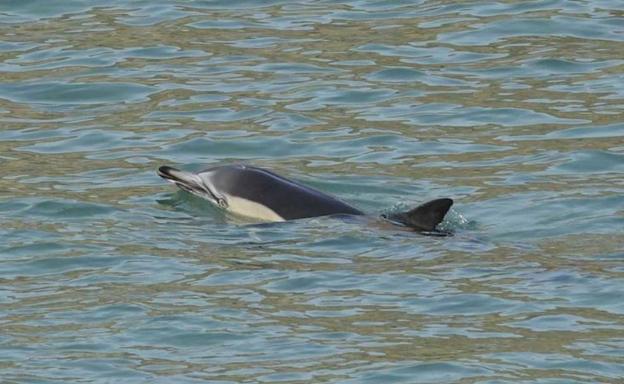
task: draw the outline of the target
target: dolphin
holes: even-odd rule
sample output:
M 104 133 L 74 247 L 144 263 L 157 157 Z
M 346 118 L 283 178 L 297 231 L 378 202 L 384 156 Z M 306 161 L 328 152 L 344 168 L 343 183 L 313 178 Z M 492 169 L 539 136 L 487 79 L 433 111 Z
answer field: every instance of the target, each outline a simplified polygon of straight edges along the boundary
M 247 165 L 234 164 L 212 167 L 196 173 L 184 171 L 168 166 L 160 166 L 157 174 L 182 189 L 207 200 L 229 212 L 266 222 L 275 222 L 330 215 L 365 215 L 365 213 L 327 194 L 276 174 L 266 169 Z M 411 228 L 421 232 L 436 232 L 437 225 L 441 222 L 453 203 L 453 199 L 443 198 L 430 201 L 409 211 L 382 215 L 383 218 L 395 224 Z

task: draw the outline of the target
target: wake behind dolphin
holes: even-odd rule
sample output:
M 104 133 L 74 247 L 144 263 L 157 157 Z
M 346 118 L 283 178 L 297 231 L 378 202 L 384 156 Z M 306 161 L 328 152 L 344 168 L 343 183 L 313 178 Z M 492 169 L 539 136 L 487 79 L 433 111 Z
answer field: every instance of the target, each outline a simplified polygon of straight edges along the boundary
M 365 215 L 361 211 L 329 195 L 261 168 L 244 165 L 225 165 L 209 168 L 197 173 L 182 171 L 169 166 L 161 166 L 158 170 L 159 175 L 184 190 L 203 198 L 232 213 L 263 221 L 272 222 L 339 214 L 356 215 Z M 428 202 L 409 211 L 384 216 L 387 220 L 421 231 L 435 231 L 437 225 L 441 222 L 453 203 L 452 199 L 444 198 Z

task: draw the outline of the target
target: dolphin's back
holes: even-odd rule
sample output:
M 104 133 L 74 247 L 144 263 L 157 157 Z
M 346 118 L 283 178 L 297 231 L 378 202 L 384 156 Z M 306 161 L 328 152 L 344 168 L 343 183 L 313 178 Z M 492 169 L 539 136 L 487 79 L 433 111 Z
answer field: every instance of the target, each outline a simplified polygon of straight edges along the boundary
M 340 214 L 363 215 L 361 211 L 337 199 L 322 192 L 294 181 L 290 180 L 264 169 L 250 166 L 238 165 L 229 165 L 208 169 L 200 173 L 206 172 L 212 174 L 211 179 L 217 189 L 237 198 L 241 198 L 268 208 L 285 220 Z

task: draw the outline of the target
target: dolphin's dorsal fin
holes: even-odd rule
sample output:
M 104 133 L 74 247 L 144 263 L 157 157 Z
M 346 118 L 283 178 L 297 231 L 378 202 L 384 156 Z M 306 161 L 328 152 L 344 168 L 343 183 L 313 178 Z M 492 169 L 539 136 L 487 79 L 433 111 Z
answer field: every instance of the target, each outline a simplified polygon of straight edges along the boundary
M 422 231 L 434 231 L 439 223 L 443 220 L 453 203 L 453 200 L 449 198 L 443 198 L 427 202 L 409 211 L 391 215 L 387 218 L 391 220 L 397 221 L 409 227 Z

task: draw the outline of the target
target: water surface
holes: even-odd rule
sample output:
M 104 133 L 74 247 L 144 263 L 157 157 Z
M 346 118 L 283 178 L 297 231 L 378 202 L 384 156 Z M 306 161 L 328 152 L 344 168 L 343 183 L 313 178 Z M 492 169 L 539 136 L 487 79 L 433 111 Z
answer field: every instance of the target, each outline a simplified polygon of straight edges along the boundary
M 0 315 L 0 377 L 6 383 L 126 382 L 175 383 L 306 382 L 359 383 L 619 383 L 624 375 L 624 141 L 624 5 L 617 1 L 276 1 L 117 1 L 6 1 L 0 4 Z M 457 203 L 443 225 L 456 233 L 450 238 L 427 237 L 365 221 L 318 218 L 278 224 L 257 224 L 227 215 L 163 182 L 154 171 L 164 163 L 192 170 L 228 162 L 244 162 L 268 168 L 332 194 L 374 215 L 411 207 L 433 198 L 451 196 Z

